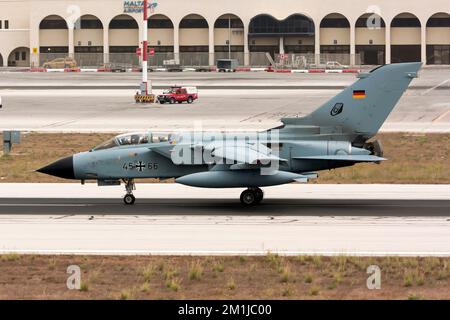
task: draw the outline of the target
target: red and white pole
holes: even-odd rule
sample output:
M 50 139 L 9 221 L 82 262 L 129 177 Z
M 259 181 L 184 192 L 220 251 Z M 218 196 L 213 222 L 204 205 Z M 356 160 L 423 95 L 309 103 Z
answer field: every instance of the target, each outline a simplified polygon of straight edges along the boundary
M 144 0 L 143 3 L 143 33 L 142 56 L 142 94 L 148 95 L 148 69 L 147 71 L 148 65 L 148 11 L 148 0 Z

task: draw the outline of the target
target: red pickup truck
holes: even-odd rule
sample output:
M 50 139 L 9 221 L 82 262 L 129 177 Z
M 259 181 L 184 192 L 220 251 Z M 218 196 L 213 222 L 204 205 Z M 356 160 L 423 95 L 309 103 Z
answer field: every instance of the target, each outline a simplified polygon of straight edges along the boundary
M 173 104 L 178 103 L 186 102 L 190 104 L 194 102 L 194 101 L 198 99 L 198 93 L 197 88 L 193 87 L 178 87 L 174 86 L 167 90 L 162 94 L 157 96 L 157 101 L 162 104 L 167 103 Z

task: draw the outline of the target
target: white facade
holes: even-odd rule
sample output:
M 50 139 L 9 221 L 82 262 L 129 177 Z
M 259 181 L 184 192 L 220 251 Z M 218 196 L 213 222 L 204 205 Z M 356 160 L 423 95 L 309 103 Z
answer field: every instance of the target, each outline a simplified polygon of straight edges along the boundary
M 169 18 L 174 28 L 159 28 L 149 31 L 149 43 L 153 46 L 170 46 L 175 57 L 191 46 L 210 54 L 209 64 L 215 63 L 212 57 L 219 46 L 226 46 L 231 39 L 230 44 L 243 53 L 245 65 L 249 65 L 249 55 L 252 45 L 256 48 L 265 46 L 280 47 L 279 52 L 283 52 L 287 46 L 311 46 L 315 55 L 338 45 L 354 56 L 359 47 L 372 45 L 384 48 L 382 52 L 386 63 L 392 62 L 392 51 L 402 52 L 401 46 L 414 46 L 413 50 L 419 48 L 421 61 L 427 62 L 427 46 L 443 46 L 444 51 L 450 44 L 450 25 L 427 27 L 430 18 L 435 17 L 445 20 L 450 16 L 450 0 L 431 0 L 427 2 L 420 0 L 371 0 L 349 1 L 323 0 L 319 2 L 314 0 L 281 0 L 277 1 L 263 0 L 192 0 L 188 1 L 174 0 L 159 0 L 154 15 Z M 77 0 L 73 1 L 59 0 L 0 0 L 0 64 L 7 65 L 14 62 L 18 52 L 27 52 L 27 58 L 16 61 L 14 65 L 29 64 L 38 67 L 43 48 L 66 47 L 69 55 L 74 54 L 77 46 L 90 46 L 102 48 L 102 54 L 109 54 L 111 47 L 139 46 L 142 36 L 141 14 L 137 13 L 128 14 L 137 21 L 138 29 L 110 29 L 110 23 L 116 17 L 124 13 L 124 0 Z M 266 37 L 249 37 L 249 29 L 253 18 L 263 14 L 268 15 L 281 21 L 295 14 L 306 16 L 314 23 L 314 35 L 310 37 L 277 37 L 273 35 Z M 385 26 L 374 30 L 356 27 L 358 19 L 366 13 L 375 13 L 382 17 Z M 68 29 L 40 29 L 40 24 L 47 16 L 61 16 L 68 24 Z M 214 27 L 219 17 L 229 14 L 241 20 L 243 28 L 222 29 Z M 73 25 L 78 18 L 88 15 L 101 21 L 101 28 L 77 30 Z M 320 27 L 324 18 L 330 14 L 334 17 L 342 16 L 350 23 L 348 28 Z M 181 21 L 189 15 L 194 19 L 206 19 L 207 28 L 180 28 Z M 405 17 L 405 22 L 412 23 L 414 17 L 420 23 L 413 27 L 392 25 L 395 17 Z

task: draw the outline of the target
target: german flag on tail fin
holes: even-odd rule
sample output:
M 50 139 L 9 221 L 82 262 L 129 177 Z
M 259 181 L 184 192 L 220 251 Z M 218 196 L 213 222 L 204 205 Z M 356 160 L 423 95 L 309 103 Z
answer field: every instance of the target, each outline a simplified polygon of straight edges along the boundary
M 365 99 L 367 97 L 366 92 L 365 90 L 354 90 L 353 93 L 353 98 L 356 99 Z

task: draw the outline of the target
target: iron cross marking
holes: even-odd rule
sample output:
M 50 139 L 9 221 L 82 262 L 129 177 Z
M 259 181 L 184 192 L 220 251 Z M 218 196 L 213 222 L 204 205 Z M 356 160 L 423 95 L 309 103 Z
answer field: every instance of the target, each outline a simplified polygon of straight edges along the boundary
M 137 168 L 139 172 L 145 171 L 143 170 L 147 167 L 146 166 L 142 161 L 139 161 L 139 163 L 137 163 L 135 167 L 136 167 L 136 170 Z

